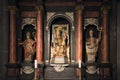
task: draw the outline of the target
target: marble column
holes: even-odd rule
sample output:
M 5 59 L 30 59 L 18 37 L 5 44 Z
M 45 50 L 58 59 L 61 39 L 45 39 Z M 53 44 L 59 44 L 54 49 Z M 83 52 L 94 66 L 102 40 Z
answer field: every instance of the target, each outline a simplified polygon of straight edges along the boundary
M 76 13 L 76 17 L 77 21 L 76 19 L 77 24 L 76 31 L 76 62 L 78 63 L 79 60 L 83 61 L 82 60 L 83 46 L 83 30 L 82 26 L 83 28 L 82 24 L 83 20 L 82 22 L 82 13 L 83 7 L 84 6 L 80 5 L 76 7 L 77 15 Z
M 102 11 L 102 18 L 103 18 L 102 22 L 103 32 L 102 36 L 101 49 L 101 63 L 109 63 L 109 58 L 110 54 L 109 56 L 108 45 L 108 41 L 109 43 L 108 38 L 108 27 L 109 29 L 108 24 L 108 14 L 109 6 L 105 5 L 104 6 L 103 5 L 101 9 Z M 110 76 L 110 69 L 108 68 L 104 68 L 103 71 L 102 75 L 104 72 L 104 76 Z M 101 71 L 101 70 L 100 69 L 100 71 Z M 101 75 L 101 72 L 100 73 Z
M 43 32 L 42 26 L 43 28 L 42 19 L 42 8 L 43 10 L 42 6 L 38 6 L 36 7 L 37 11 L 37 26 L 36 30 L 37 28 L 36 39 L 36 57 L 38 64 L 42 63 L 43 55 L 43 34 L 42 30 Z
M 108 24 L 108 12 L 109 6 L 102 6 L 101 11 L 102 9 L 102 15 L 103 21 L 102 19 L 103 22 L 102 23 L 103 27 L 102 25 L 103 28 L 102 41 L 101 45 L 102 43 L 101 50 L 102 48 L 101 53 L 101 62 L 104 63 L 108 63 L 109 62 L 109 58 L 108 45 L 108 41 L 109 43 L 108 38 L 108 27 L 109 29 Z
M 14 6 L 9 6 L 10 14 L 10 43 L 9 41 L 10 45 L 10 48 L 9 46 L 10 50 L 9 48 L 10 52 L 9 59 L 9 63 L 16 63 L 16 7 Z

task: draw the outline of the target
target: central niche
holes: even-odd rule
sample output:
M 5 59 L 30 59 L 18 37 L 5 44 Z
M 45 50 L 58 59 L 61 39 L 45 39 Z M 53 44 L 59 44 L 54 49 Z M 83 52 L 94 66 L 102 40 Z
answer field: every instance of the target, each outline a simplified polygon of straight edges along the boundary
M 60 17 L 55 19 L 54 19 L 51 25 L 50 34 L 50 63 L 54 64 L 57 63 L 64 63 L 62 64 L 66 63 L 69 63 L 70 61 L 70 37 L 69 33 L 70 35 L 69 22 L 65 19 Z

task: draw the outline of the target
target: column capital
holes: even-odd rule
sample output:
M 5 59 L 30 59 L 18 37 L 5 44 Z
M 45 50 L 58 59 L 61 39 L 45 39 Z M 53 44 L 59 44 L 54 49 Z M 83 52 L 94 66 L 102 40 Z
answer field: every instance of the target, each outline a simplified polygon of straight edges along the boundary
M 108 12 L 110 8 L 110 6 L 108 5 L 103 5 L 101 8 L 102 13 L 104 14 L 108 14 Z
M 17 9 L 16 6 L 8 6 L 8 10 L 10 11 L 10 14 L 16 14 Z
M 78 14 L 82 14 L 84 7 L 82 4 L 81 5 L 77 5 L 75 9 L 77 13 Z
M 43 9 L 43 6 L 36 6 L 35 8 L 37 11 L 37 13 L 41 13 Z

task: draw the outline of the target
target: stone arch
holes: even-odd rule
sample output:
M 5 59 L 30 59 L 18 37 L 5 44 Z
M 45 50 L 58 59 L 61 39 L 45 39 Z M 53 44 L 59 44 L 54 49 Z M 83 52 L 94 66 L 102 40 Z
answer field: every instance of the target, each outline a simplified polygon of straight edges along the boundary
M 47 20 L 46 30 L 48 30 L 50 27 L 52 23 L 55 19 L 60 18 L 66 19 L 69 23 L 70 24 L 70 28 L 74 29 L 74 26 L 72 18 L 70 16 L 63 14 L 56 14 L 52 16 Z

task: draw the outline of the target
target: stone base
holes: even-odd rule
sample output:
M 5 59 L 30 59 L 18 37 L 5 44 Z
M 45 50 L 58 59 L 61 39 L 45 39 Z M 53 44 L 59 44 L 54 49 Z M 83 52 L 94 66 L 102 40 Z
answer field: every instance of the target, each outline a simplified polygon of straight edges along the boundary
M 65 63 L 65 58 L 60 56 L 56 56 L 54 59 L 54 63 Z

